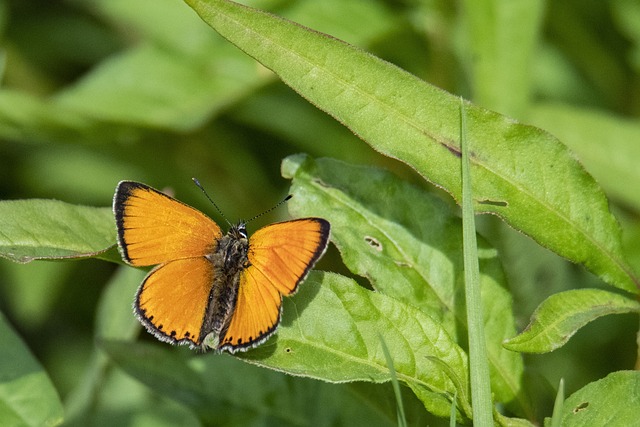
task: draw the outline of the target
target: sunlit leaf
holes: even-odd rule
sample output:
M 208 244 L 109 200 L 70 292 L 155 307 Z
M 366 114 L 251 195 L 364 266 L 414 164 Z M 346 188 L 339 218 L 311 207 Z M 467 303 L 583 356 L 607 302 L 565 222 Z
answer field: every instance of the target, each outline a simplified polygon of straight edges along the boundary
M 531 322 L 523 332 L 517 336 L 506 341 L 505 347 L 514 351 L 540 353 L 552 351 L 563 345 L 584 325 L 600 317 L 611 314 L 630 313 L 635 312 L 640 314 L 640 303 L 631 297 L 597 289 L 579 289 L 554 294 L 545 300 L 532 315 Z
M 581 426 L 627 426 L 638 425 L 638 408 L 640 408 L 640 394 L 638 390 L 640 386 L 640 371 L 618 371 L 610 374 L 605 378 L 591 383 L 574 393 L 564 402 L 560 417 L 562 427 Z
M 388 172 L 377 168 L 351 165 L 330 159 L 314 159 L 304 156 L 291 156 L 283 162 L 283 175 L 292 178 L 294 196 L 288 203 L 289 209 L 295 217 L 318 216 L 329 219 L 332 225 L 332 240 L 340 251 L 344 262 L 352 272 L 368 279 L 376 290 L 417 308 L 439 322 L 457 342 L 466 342 L 466 318 L 463 293 L 462 228 L 460 219 L 439 198 L 408 183 Z M 527 405 L 521 398 L 519 379 L 524 369 L 521 358 L 503 348 L 501 342 L 516 332 L 511 313 L 511 297 L 505 288 L 505 279 L 496 251 L 479 237 L 480 278 L 492 387 L 497 399 L 509 404 L 517 413 L 528 413 Z
M 391 380 L 378 335 L 383 336 L 393 358 L 397 377 L 414 391 L 432 413 L 442 416 L 449 414 L 451 400 L 457 390 L 459 399 L 463 402 L 469 398 L 467 376 L 467 356 L 440 325 L 418 310 L 380 293 L 368 291 L 349 279 L 331 273 L 315 273 L 310 275 L 294 298 L 285 300 L 283 321 L 275 342 L 270 342 L 241 356 L 246 360 L 292 374 L 336 382 L 367 381 L 382 382 Z
M 99 208 L 74 205 L 54 200 L 16 200 L 14 201 L 0 201 L 0 256 L 19 262 L 27 262 L 38 259 L 78 258 L 92 256 L 102 253 L 114 246 L 116 237 L 112 208 Z
M 409 164 L 427 179 L 451 193 L 456 200 L 460 200 L 459 98 L 426 83 L 394 66 L 343 42 L 272 15 L 225 0 L 186 0 L 203 19 L 226 38 L 276 73 L 285 82 L 315 105 L 335 117 L 380 152 Z M 620 229 L 609 211 L 607 201 L 596 183 L 558 140 L 542 130 L 521 124 L 500 115 L 473 105 L 467 105 L 467 126 L 477 211 L 496 214 L 543 245 L 576 262 L 582 263 L 611 284 L 638 293 L 638 283 L 625 262 L 620 246 Z

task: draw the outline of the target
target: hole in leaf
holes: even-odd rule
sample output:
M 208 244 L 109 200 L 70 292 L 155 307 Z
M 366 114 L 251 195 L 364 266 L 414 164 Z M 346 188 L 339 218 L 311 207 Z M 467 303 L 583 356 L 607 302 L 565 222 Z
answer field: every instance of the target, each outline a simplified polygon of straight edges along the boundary
M 573 413 L 577 413 L 585 409 L 589 406 L 589 402 L 583 402 L 577 406 L 573 409 Z

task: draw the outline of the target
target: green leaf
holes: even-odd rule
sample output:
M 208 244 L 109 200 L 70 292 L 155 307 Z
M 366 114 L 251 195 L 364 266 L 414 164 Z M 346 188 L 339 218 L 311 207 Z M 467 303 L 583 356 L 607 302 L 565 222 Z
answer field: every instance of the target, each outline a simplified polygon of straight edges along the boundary
M 87 115 L 102 121 L 174 129 L 180 131 L 190 130 L 202 125 L 213 113 L 260 82 L 260 70 L 248 58 L 240 56 L 227 45 L 218 42 L 218 47 L 207 61 L 180 56 L 154 45 L 144 45 L 104 62 L 82 81 L 57 96 L 55 101 L 60 107 L 77 115 Z
M 417 308 L 441 324 L 456 342 L 467 342 L 464 297 L 461 222 L 439 198 L 401 180 L 392 174 L 376 168 L 355 166 L 329 159 L 314 159 L 303 156 L 291 156 L 283 161 L 283 176 L 293 178 L 291 193 L 295 195 L 287 204 L 294 217 L 317 216 L 327 218 L 332 224 L 332 241 L 338 248 L 347 267 L 354 273 L 367 278 L 376 290 Z M 527 403 L 522 398 L 520 379 L 524 368 L 521 358 L 503 348 L 502 341 L 515 333 L 511 297 L 505 289 L 504 275 L 495 250 L 479 237 L 480 277 L 485 328 L 492 380 L 492 389 L 498 401 L 506 402 L 514 412 L 521 414 L 531 413 Z
M 547 129 L 563 140 L 577 155 L 585 167 L 611 196 L 640 210 L 640 193 L 629 182 L 640 182 L 640 169 L 637 164 L 640 157 L 640 124 L 637 120 L 624 119 L 619 117 L 606 115 L 598 111 L 557 104 L 541 104 L 532 109 L 529 117 L 532 122 Z
M 231 356 L 211 353 L 199 356 L 184 348 L 177 349 L 166 346 L 112 341 L 103 343 L 103 347 L 116 363 L 130 375 L 149 386 L 157 393 L 182 403 L 195 411 L 205 425 L 312 425 L 316 426 L 345 425 L 371 425 L 394 426 L 392 415 L 377 407 L 373 411 L 370 406 L 362 404 L 362 398 L 355 398 L 348 388 L 285 375 L 246 364 Z
M 173 398 L 193 408 L 205 409 L 207 400 L 205 383 L 205 379 L 186 363 L 186 353 L 182 351 L 177 352 L 170 348 L 165 348 L 154 345 L 139 343 L 131 343 L 126 341 L 104 340 L 100 342 L 100 346 L 114 362 L 128 373 L 142 381 L 159 393 Z M 213 414 L 217 409 L 214 402 L 210 402 L 209 409 Z M 213 384 L 209 389 L 218 385 Z
M 0 201 L 0 256 L 14 261 L 23 263 L 38 259 L 80 258 L 98 255 L 113 247 L 116 239 L 115 224 L 111 209 L 72 205 L 60 201 L 35 199 L 31 200 Z
M 62 107 L 51 108 L 51 104 L 33 95 L 9 89 L 1 89 L 0 94 L 0 135 L 7 139 L 19 141 L 31 141 L 81 142 L 86 143 L 86 139 L 89 134 L 97 139 L 103 139 L 105 135 L 101 131 L 101 127 L 89 118 L 81 116 Z M 114 129 L 110 128 L 109 138 L 113 138 Z
M 451 193 L 456 200 L 460 200 L 459 129 L 459 103 L 457 98 L 424 82 L 396 67 L 343 42 L 266 13 L 223 0 L 186 0 L 204 20 L 226 38 L 276 73 L 285 82 L 315 105 L 343 123 L 378 151 L 407 163 L 430 181 Z M 468 139 L 474 150 L 471 161 L 477 212 L 494 213 L 541 244 L 574 261 L 584 264 L 610 284 L 638 293 L 638 283 L 626 264 L 620 248 L 620 229 L 608 209 L 607 200 L 595 182 L 559 141 L 542 130 L 521 124 L 493 112 L 467 104 Z
M 505 416 L 501 414 L 496 410 L 494 412 L 494 417 L 496 424 L 502 427 L 534 427 L 537 425 L 528 420 L 524 419 L 516 418 L 510 418 Z
M 466 38 L 462 48 L 466 51 L 466 61 L 471 72 L 473 98 L 480 104 L 498 111 L 519 117 L 529 104 L 533 59 L 537 52 L 536 45 L 538 40 L 545 3 L 541 0 L 515 2 L 500 0 L 469 0 L 462 2 L 465 22 Z
M 391 380 L 378 334 L 383 336 L 393 359 L 397 377 L 414 391 L 432 413 L 441 416 L 449 415 L 451 399 L 457 391 L 463 417 L 469 417 L 468 407 L 463 403 L 469 400 L 467 356 L 440 325 L 418 310 L 382 294 L 364 289 L 352 280 L 335 274 L 314 272 L 309 276 L 296 296 L 284 302 L 282 325 L 275 340 L 241 356 L 245 360 L 292 374 L 336 382 L 364 381 L 383 382 Z
M 95 335 L 98 340 L 110 339 L 127 340 L 133 340 L 137 335 L 141 328 L 140 324 L 135 317 L 132 306 L 138 288 L 144 279 L 147 273 L 144 269 L 137 269 L 124 266 L 118 269 L 105 288 L 100 299 L 97 310 L 95 323 L 96 327 Z
M 640 408 L 640 371 L 618 371 L 610 374 L 605 378 L 591 383 L 574 393 L 564 402 L 561 415 L 561 423 L 562 427 L 581 426 L 638 426 L 638 408 Z M 548 417 L 545 421 L 545 426 L 549 425 Z
M 562 346 L 583 326 L 601 316 L 633 312 L 640 313 L 640 303 L 631 297 L 597 289 L 579 289 L 554 294 L 541 303 L 532 316 L 530 323 L 522 333 L 515 337 L 505 341 L 504 346 L 508 349 L 515 351 L 533 353 L 542 353 L 552 351 Z
M 640 69 L 640 27 L 636 24 L 640 19 L 640 4 L 634 0 L 616 0 L 611 3 L 611 11 L 613 19 L 626 39 L 630 41 L 630 46 L 626 55 L 629 59 L 630 65 L 636 70 Z
M 126 341 L 133 341 L 141 327 L 133 313 L 132 304 L 136 290 L 146 274 L 144 270 L 121 266 L 107 284 L 99 301 L 96 318 L 95 337 L 96 341 L 115 339 Z M 66 422 L 70 424 L 83 422 L 99 400 L 99 395 L 103 392 L 110 365 L 109 360 L 101 349 L 94 347 L 93 353 L 87 366 L 82 374 L 78 373 L 79 380 L 74 388 L 67 396 L 65 400 L 65 408 Z
M 63 408 L 57 393 L 47 374 L 19 337 L 12 329 L 2 314 L 0 314 L 0 376 L 0 419 L 3 425 L 22 426 L 53 426 L 61 424 L 63 419 Z

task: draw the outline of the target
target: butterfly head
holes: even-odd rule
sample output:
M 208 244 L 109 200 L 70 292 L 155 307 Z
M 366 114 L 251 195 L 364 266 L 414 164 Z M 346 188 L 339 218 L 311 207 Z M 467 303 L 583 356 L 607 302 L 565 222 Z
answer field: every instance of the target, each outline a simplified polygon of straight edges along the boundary
M 248 239 L 248 238 L 246 227 L 246 223 L 243 221 L 241 221 L 237 224 L 232 226 L 229 230 L 228 234 L 234 238 L 238 240 L 243 239 Z

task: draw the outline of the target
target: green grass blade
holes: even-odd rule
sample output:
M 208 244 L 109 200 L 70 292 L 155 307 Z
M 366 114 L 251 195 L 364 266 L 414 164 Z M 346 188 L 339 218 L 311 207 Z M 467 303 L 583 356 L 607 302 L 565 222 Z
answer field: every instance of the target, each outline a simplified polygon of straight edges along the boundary
M 396 401 L 397 409 L 398 426 L 403 427 L 407 427 L 407 422 L 399 383 L 397 377 L 393 362 L 393 359 L 390 353 L 383 336 L 381 334 L 379 337 L 389 371 Z
M 465 294 L 469 344 L 469 361 L 474 425 L 487 426 L 493 425 L 493 417 L 490 374 L 485 340 L 484 321 L 480 288 L 480 279 L 473 200 L 472 180 L 469 163 L 469 149 L 466 137 L 466 111 L 461 98 L 460 102 L 461 124 L 462 172 L 462 212 Z
M 564 399 L 565 401 L 564 392 L 564 380 L 562 377 L 560 380 L 552 414 L 551 427 L 562 427 L 561 418 L 561 414 L 563 411 Z

